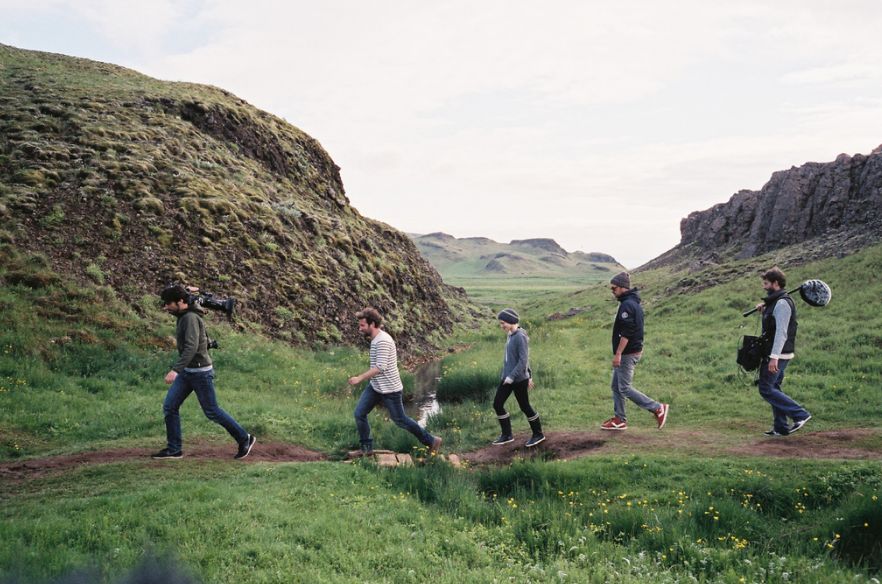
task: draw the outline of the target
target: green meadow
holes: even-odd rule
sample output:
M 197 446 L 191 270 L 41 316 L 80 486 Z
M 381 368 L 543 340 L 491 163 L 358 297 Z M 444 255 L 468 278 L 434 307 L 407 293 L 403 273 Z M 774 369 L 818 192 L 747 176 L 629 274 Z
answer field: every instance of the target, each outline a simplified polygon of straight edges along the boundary
M 775 263 L 775 255 L 732 266 L 734 275 L 700 291 L 690 291 L 682 275 L 659 270 L 634 275 L 646 310 L 646 355 L 637 370 L 635 386 L 672 406 L 668 425 L 659 433 L 650 415 L 629 407 L 629 431 L 609 437 L 597 428 L 611 414 L 609 337 L 615 302 L 605 284 L 535 294 L 510 284 L 480 296 L 494 311 L 514 303 L 529 334 L 536 387 L 531 396 L 549 435 L 547 446 L 507 464 L 454 467 L 434 458 L 414 467 L 380 468 L 367 461 L 339 462 L 357 442 L 352 413 L 357 395 L 347 388 L 346 378 L 367 368 L 366 347 L 295 347 L 239 331 L 212 317 L 209 325 L 222 348 L 214 352 L 219 402 L 262 442 L 290 442 L 326 453 L 329 461 L 306 463 L 232 461 L 234 446 L 221 428 L 205 420 L 194 398 L 181 408 L 186 452 L 188 442 L 229 444 L 229 459 L 164 461 L 138 459 L 21 475 L 3 470 L 48 456 L 122 447 L 161 448 L 164 441 L 162 378 L 173 359 L 173 319 L 161 313 L 152 295 L 135 304 L 122 303 L 110 287 L 78 285 L 47 277 L 47 262 L 6 252 L 2 270 L 35 275 L 0 290 L 0 581 L 51 582 L 83 569 L 102 582 L 117 582 L 147 557 L 171 558 L 184 571 L 205 582 L 843 582 L 878 581 L 882 560 L 882 448 L 880 382 L 882 378 L 881 245 L 847 257 L 784 268 L 793 284 L 820 277 L 833 288 L 833 302 L 823 309 L 798 303 L 800 324 L 797 358 L 787 371 L 785 389 L 815 415 L 799 435 L 775 440 L 761 435 L 770 425 L 770 411 L 747 376 L 737 373 L 733 357 L 741 334 L 753 334 L 757 321 L 740 315 L 761 297 L 760 268 Z M 459 330 L 446 341 L 459 352 L 445 353 L 438 393 L 444 412 L 430 419 L 429 430 L 445 437 L 444 452 L 464 454 L 486 446 L 499 430 L 490 404 L 502 359 L 504 336 L 493 320 L 478 330 Z M 376 411 L 371 417 L 377 447 L 419 453 L 418 443 Z M 588 456 L 563 461 L 554 455 L 554 439 L 578 432 L 599 444 Z M 526 439 L 527 424 L 513 399 L 509 403 L 518 440 Z M 586 308 L 574 318 L 548 322 L 546 315 L 574 307 Z M 768 455 L 787 440 L 806 448 Z M 414 375 L 404 375 L 408 393 L 414 391 Z M 699 282 L 711 275 L 699 272 L 688 277 Z

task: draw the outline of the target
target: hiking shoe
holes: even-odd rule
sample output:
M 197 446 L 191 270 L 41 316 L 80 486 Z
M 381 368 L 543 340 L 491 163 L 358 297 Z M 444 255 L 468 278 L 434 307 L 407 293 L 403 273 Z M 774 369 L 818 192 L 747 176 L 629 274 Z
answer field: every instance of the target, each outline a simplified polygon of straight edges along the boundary
M 653 413 L 656 419 L 658 426 L 659 430 L 663 428 L 666 422 L 669 410 L 669 404 L 661 404 L 661 407 Z
M 626 421 L 622 420 L 617 417 L 613 417 L 602 423 L 599 427 L 603 430 L 619 431 L 627 429 L 627 425 Z
M 526 442 L 525 446 L 528 448 L 533 447 L 546 440 L 544 434 L 535 434 Z
M 443 441 L 440 436 L 435 436 L 432 444 L 429 448 L 428 453 L 431 455 L 435 455 L 439 453 Z
M 788 434 L 792 434 L 802 428 L 813 416 L 809 415 L 805 419 L 795 421 L 793 425 L 789 429 Z
M 150 456 L 154 459 L 181 459 L 183 455 L 182 451 L 178 451 L 174 452 L 169 450 L 167 447 Z
M 773 428 L 764 432 L 764 435 L 777 437 L 784 436 L 788 435 L 789 434 L 785 431 L 786 432 L 781 432 Z
M 249 434 L 246 440 L 239 444 L 238 451 L 234 458 L 237 459 L 242 459 L 249 455 L 253 447 L 256 443 L 256 439 L 253 435 Z
M 497 446 L 506 444 L 510 443 L 514 441 L 513 436 L 507 435 L 502 434 L 496 439 L 491 443 Z

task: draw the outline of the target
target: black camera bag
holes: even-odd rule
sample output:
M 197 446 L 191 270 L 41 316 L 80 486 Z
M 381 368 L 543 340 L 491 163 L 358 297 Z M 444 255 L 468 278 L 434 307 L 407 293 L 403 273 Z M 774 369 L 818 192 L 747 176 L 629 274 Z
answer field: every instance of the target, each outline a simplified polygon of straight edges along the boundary
M 769 345 L 766 338 L 762 336 L 757 336 L 743 335 L 742 342 L 737 352 L 736 362 L 746 371 L 752 371 L 758 369 L 762 361 L 767 355 L 769 349 Z

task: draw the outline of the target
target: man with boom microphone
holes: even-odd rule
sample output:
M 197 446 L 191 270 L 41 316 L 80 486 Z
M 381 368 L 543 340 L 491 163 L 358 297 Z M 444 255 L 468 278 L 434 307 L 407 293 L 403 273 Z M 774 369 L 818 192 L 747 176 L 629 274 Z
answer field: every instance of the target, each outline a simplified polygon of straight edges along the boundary
M 771 405 L 773 416 L 773 427 L 764 433 L 769 436 L 785 436 L 801 429 L 812 417 L 808 411 L 781 390 L 785 369 L 794 356 L 797 327 L 796 306 L 786 290 L 786 275 L 776 266 L 763 273 L 762 284 L 767 296 L 756 308 L 761 311 L 762 325 L 762 337 L 771 343 L 768 347 L 768 355 L 764 356 L 759 368 L 758 388 L 760 395 Z M 794 422 L 790 425 L 786 422 L 789 417 Z

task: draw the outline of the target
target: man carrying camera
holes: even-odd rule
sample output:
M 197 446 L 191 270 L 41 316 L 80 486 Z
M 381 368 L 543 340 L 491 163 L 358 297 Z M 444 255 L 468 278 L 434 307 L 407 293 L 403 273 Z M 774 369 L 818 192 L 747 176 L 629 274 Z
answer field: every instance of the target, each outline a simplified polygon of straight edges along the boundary
M 238 451 L 234 458 L 239 459 L 246 457 L 256 442 L 256 438 L 248 433 L 227 413 L 219 407 L 215 395 L 213 366 L 208 351 L 209 340 L 200 307 L 194 303 L 192 296 L 186 288 L 178 285 L 163 289 L 161 296 L 164 310 L 177 317 L 176 340 L 179 358 L 165 377 L 165 383 L 171 385 L 166 396 L 163 406 L 167 435 L 167 447 L 152 456 L 156 459 L 178 459 L 182 457 L 182 435 L 179 408 L 191 392 L 195 392 L 203 411 L 208 419 L 222 426 L 238 442 Z
M 764 434 L 771 436 L 783 436 L 794 433 L 803 427 L 812 417 L 808 411 L 781 390 L 785 370 L 790 361 L 794 357 L 797 328 L 796 307 L 792 299 L 784 289 L 786 282 L 785 274 L 777 267 L 773 267 L 762 275 L 762 285 L 768 296 L 757 307 L 762 316 L 762 337 L 770 341 L 769 354 L 763 358 L 759 368 L 758 390 L 761 396 L 770 404 L 773 415 L 773 427 Z M 787 424 L 788 417 L 794 421 L 792 425 Z

